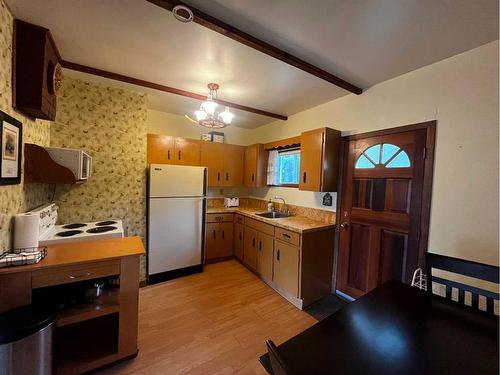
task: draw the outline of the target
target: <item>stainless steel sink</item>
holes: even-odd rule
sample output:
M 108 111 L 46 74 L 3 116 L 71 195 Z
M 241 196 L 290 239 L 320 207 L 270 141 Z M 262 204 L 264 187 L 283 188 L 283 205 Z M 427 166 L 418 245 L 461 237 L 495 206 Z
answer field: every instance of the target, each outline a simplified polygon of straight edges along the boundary
M 266 218 L 275 219 L 280 218 L 289 217 L 292 215 L 285 213 L 267 211 L 269 212 L 256 213 L 257 216 L 260 216 Z

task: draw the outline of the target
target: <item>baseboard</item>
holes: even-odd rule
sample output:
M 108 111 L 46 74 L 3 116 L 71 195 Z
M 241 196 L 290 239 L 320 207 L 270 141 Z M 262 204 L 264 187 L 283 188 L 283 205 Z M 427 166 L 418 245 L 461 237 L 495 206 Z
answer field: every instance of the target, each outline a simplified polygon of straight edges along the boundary
M 150 275 L 148 275 L 147 284 L 150 285 L 162 282 L 181 277 L 197 273 L 203 272 L 203 265 L 199 264 L 201 265 L 197 265 L 183 268 Z

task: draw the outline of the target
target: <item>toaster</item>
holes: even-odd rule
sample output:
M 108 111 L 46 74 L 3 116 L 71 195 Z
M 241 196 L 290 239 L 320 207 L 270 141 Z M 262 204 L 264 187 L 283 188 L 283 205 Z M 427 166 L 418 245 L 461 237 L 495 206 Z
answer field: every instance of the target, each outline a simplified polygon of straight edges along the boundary
M 225 197 L 224 199 L 224 203 L 225 207 L 238 207 L 239 205 L 239 198 L 237 197 Z

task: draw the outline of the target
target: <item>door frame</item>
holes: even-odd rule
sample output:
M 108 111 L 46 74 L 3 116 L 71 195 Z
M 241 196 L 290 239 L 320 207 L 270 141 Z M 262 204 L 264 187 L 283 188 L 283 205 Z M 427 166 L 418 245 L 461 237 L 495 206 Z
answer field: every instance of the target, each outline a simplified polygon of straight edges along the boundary
M 338 260 L 340 249 L 340 227 L 338 224 L 341 220 L 340 214 L 342 210 L 342 201 L 341 203 L 343 181 L 345 172 L 345 162 L 348 150 L 348 145 L 350 141 L 377 136 L 389 135 L 418 130 L 426 130 L 424 173 L 422 187 L 422 199 L 420 217 L 420 237 L 418 245 L 418 265 L 424 266 L 424 255 L 427 251 L 429 235 L 430 216 L 434 167 L 435 145 L 437 120 L 429 121 L 385 129 L 350 135 L 342 136 L 339 154 L 339 164 L 340 168 L 337 189 L 336 214 L 335 239 L 334 266 L 335 276 L 332 281 L 332 289 L 337 295 Z M 341 297 L 347 298 L 348 296 L 341 292 Z

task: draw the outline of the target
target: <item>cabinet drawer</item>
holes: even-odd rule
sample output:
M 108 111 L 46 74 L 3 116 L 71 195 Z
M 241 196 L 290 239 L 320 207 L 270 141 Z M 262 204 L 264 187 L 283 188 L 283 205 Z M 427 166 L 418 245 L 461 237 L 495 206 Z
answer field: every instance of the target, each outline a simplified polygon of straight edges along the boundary
M 245 225 L 253 228 L 260 232 L 262 232 L 269 235 L 274 236 L 274 226 L 266 223 L 261 222 L 257 220 L 249 218 L 246 218 L 245 223 Z
M 235 223 L 240 224 L 244 224 L 244 222 L 245 220 L 243 215 L 239 214 L 235 214 Z
M 116 275 L 120 273 L 120 260 L 115 260 L 117 261 L 104 262 L 82 265 L 78 265 L 63 267 L 58 267 L 49 269 L 45 269 L 32 272 L 32 288 L 36 288 L 74 282 L 102 277 Z
M 214 213 L 212 214 L 207 214 L 207 221 L 208 223 L 227 222 L 232 222 L 234 217 L 234 214 L 232 213 L 220 213 L 216 214 Z
M 291 244 L 296 246 L 300 246 L 300 237 L 301 237 L 299 233 L 294 232 L 277 227 L 276 226 L 275 233 L 275 238 L 280 240 Z

